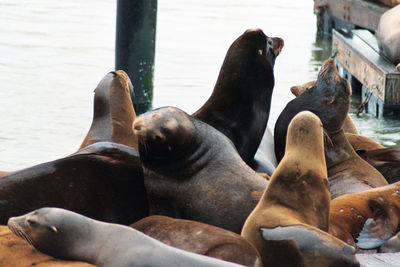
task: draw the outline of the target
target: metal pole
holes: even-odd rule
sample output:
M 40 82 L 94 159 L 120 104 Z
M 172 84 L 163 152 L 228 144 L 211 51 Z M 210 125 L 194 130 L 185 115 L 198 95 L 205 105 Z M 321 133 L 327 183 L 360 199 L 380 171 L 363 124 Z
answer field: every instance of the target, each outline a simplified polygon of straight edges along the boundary
M 125 71 L 129 76 L 132 82 L 134 89 L 134 93 L 132 100 L 136 113 L 140 114 L 145 112 L 152 108 L 154 62 L 157 4 L 157 0 L 117 0 L 116 38 L 115 59 L 115 70 L 121 69 Z

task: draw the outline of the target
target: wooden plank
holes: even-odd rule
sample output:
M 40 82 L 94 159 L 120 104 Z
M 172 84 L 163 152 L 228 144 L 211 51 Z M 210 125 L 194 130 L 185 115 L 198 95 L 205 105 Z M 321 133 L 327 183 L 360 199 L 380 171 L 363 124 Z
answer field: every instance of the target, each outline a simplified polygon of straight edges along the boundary
M 360 263 L 361 267 L 375 267 L 379 266 L 390 267 L 399 267 L 400 265 L 400 253 L 374 253 L 372 254 L 357 254 L 356 256 Z
M 332 48 L 338 51 L 336 58 L 343 66 L 350 73 L 367 88 L 373 91 L 374 95 L 378 97 L 384 104 L 400 104 L 400 73 L 396 72 L 394 64 L 384 57 L 379 55 L 379 51 L 375 37 L 368 30 L 354 30 L 347 32 L 340 32 L 333 29 L 332 44 Z
M 321 9 L 325 9 L 328 15 L 334 18 L 349 22 L 362 28 L 365 28 L 374 31 L 376 31 L 380 18 L 383 13 L 389 9 L 389 7 L 366 1 L 362 0 L 314 0 L 314 9 L 315 13 L 322 13 Z

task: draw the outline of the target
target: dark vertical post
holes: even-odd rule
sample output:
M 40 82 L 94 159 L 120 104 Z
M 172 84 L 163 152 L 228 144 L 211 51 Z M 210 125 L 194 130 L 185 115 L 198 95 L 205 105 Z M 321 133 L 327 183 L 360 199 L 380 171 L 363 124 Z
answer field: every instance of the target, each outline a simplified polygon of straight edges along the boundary
M 136 113 L 140 114 L 145 112 L 151 108 L 153 95 L 153 81 L 156 25 L 157 0 L 117 0 L 117 7 L 116 36 L 115 61 L 115 66 L 116 70 L 120 69 L 126 71 L 132 82 L 134 89 L 134 93 L 132 100 Z

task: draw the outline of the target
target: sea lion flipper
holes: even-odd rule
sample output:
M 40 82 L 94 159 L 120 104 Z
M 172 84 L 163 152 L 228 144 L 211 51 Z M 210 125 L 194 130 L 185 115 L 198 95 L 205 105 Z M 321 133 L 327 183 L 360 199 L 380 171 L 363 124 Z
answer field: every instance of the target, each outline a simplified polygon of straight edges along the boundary
M 393 236 L 397 228 L 399 221 L 398 217 L 389 205 L 383 205 L 376 200 L 369 200 L 369 206 L 375 217 L 367 219 L 362 230 L 359 235 L 357 244 L 360 248 L 365 249 L 369 249 L 376 248 L 382 245 L 388 239 Z
M 383 239 L 380 237 L 376 236 L 377 232 L 373 230 L 376 228 L 376 222 L 374 222 L 373 218 L 370 218 L 366 220 L 366 221 L 361 232 L 360 233 L 358 238 L 357 239 L 357 246 L 361 248 L 362 249 L 373 249 L 379 247 L 384 243 L 385 243 L 385 239 Z

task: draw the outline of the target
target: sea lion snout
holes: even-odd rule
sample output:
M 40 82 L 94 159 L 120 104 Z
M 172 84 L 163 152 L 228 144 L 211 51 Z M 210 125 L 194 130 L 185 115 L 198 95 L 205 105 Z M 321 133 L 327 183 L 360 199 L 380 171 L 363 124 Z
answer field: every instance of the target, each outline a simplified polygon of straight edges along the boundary
M 279 55 L 284 46 L 284 40 L 278 37 L 268 37 L 267 40 L 267 52 L 269 48 L 270 49 L 271 49 L 275 56 L 276 57 Z

